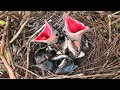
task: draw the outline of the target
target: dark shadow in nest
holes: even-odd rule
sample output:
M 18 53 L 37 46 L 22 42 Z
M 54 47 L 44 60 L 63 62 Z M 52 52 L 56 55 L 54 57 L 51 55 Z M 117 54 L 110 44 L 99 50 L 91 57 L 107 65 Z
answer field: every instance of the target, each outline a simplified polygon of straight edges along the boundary
M 36 66 L 36 62 L 34 56 L 36 52 L 38 49 L 42 49 L 46 48 L 46 44 L 42 44 L 37 42 L 31 42 L 30 45 L 30 49 L 31 49 L 29 53 L 30 54 L 29 57 L 29 70 L 30 70 L 35 73 L 38 74 L 40 74 L 40 69 L 34 66 L 35 64 Z

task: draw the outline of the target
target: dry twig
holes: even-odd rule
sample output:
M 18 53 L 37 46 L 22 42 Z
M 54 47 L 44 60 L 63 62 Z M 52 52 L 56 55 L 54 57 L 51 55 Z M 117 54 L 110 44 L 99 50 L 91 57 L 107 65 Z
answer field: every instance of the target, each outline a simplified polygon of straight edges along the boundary
M 19 35 L 22 31 L 25 26 L 31 18 L 28 17 L 26 21 L 22 24 L 19 30 L 16 34 L 10 41 L 9 43 L 11 44 Z
M 16 79 L 16 77 L 13 71 L 13 70 L 8 63 L 4 56 L 5 43 L 5 38 L 6 32 L 4 32 L 2 36 L 1 47 L 0 57 L 2 60 L 8 71 L 10 79 Z
M 106 74 L 101 74 L 87 75 L 79 74 L 67 76 L 68 75 L 58 75 L 57 77 L 47 78 L 50 79 L 68 79 L 66 78 L 71 79 L 76 79 L 74 78 L 82 79 L 86 79 L 94 77 L 104 77 L 117 75 L 114 73 L 108 73 Z

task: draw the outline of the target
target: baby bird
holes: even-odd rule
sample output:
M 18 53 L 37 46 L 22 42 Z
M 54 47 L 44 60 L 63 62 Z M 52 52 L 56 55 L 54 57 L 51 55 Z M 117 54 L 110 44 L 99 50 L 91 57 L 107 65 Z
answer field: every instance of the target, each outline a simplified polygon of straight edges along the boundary
M 45 20 L 45 26 L 43 30 L 39 33 L 37 37 L 36 37 L 31 41 L 35 42 L 39 42 L 46 43 L 50 45 L 52 44 L 56 44 L 58 41 L 59 36 L 59 32 L 58 31 L 53 29 L 49 23 Z
M 82 36 L 85 32 L 89 31 L 89 27 L 84 25 L 84 24 L 74 19 L 69 16 L 64 12 L 64 17 L 63 15 L 65 24 L 63 30 L 63 31 L 67 36 L 67 37 L 73 41 L 75 46 L 79 49 L 77 50 L 80 51 L 80 47 Z

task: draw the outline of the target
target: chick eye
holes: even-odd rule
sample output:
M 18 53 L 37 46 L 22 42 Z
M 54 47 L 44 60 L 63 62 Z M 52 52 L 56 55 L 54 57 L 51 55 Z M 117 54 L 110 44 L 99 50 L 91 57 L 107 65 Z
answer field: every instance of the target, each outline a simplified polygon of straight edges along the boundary
M 59 32 L 56 32 L 55 35 L 57 37 L 59 37 Z
M 60 35 L 58 34 L 57 32 L 56 36 Z

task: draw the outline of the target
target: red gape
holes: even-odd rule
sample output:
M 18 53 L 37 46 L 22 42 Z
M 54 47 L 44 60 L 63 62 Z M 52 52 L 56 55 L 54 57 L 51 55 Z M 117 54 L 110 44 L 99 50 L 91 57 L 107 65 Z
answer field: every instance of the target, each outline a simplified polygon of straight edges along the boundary
M 64 15 L 66 16 L 65 20 L 67 25 L 66 24 L 68 31 L 72 32 L 70 33 L 75 33 L 82 30 L 85 30 L 86 28 L 83 24 L 78 21 L 73 19 L 69 16 Z
M 50 26 L 46 20 L 45 21 L 45 27 L 44 28 L 33 41 L 40 42 L 45 42 L 46 41 L 47 43 L 48 38 L 49 40 L 52 34 L 52 30 Z
M 40 32 L 36 38 L 31 41 L 35 42 L 39 42 L 46 43 L 50 45 L 50 44 L 54 44 L 56 46 L 57 41 L 58 43 L 59 35 L 59 31 L 56 30 L 52 28 L 52 27 L 45 19 L 45 25 L 44 29 Z
M 87 30 L 89 28 L 82 23 L 72 18 L 65 13 L 64 12 L 65 24 L 66 26 L 68 31 L 72 33 L 76 33 L 82 30 Z
M 84 24 L 74 19 L 69 16 L 64 12 L 64 17 L 65 25 L 64 30 L 66 33 L 66 34 L 69 38 L 70 39 L 74 41 L 74 45 L 78 48 L 79 51 L 80 49 L 80 43 L 82 36 L 83 33 L 87 31 L 88 31 L 89 27 L 84 25 Z

